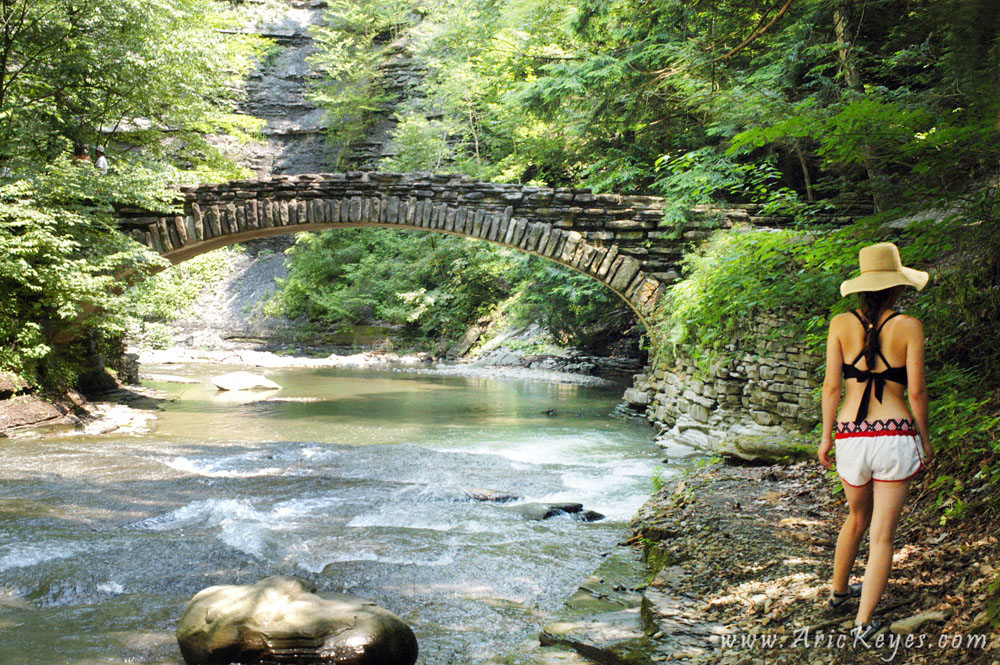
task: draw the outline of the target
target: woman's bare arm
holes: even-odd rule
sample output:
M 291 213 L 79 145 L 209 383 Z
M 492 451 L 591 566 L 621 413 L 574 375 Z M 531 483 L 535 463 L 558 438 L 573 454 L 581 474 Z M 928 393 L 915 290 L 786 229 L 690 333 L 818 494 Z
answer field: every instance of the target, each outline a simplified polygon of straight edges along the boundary
M 818 452 L 819 459 L 825 468 L 830 468 L 829 452 L 833 444 L 833 427 L 840 401 L 842 386 L 842 375 L 843 355 L 837 330 L 839 327 L 836 316 L 831 322 L 827 341 L 826 364 L 826 370 L 822 393 L 822 403 L 823 433 Z
M 920 435 L 925 456 L 925 461 L 929 461 L 933 457 L 934 451 L 929 436 L 928 397 L 925 374 L 924 357 L 924 333 L 921 321 L 911 317 L 907 331 L 906 363 L 907 375 L 907 388 L 909 405 Z

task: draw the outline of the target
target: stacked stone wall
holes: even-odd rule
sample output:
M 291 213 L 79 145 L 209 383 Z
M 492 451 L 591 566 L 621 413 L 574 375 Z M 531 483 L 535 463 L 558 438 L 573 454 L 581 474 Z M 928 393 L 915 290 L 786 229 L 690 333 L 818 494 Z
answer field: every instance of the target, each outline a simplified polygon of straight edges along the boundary
M 822 355 L 808 352 L 801 340 L 793 338 L 788 331 L 788 314 L 767 314 L 753 323 L 752 330 L 757 342 L 752 350 L 742 350 L 733 345 L 726 346 L 730 359 L 703 370 L 690 356 L 680 353 L 671 361 L 650 368 L 635 377 L 633 386 L 625 392 L 625 402 L 661 430 L 660 439 L 667 445 L 678 442 L 709 451 L 750 459 L 779 457 L 798 451 L 803 441 L 798 435 L 810 431 L 820 419 L 816 374 L 823 361 Z

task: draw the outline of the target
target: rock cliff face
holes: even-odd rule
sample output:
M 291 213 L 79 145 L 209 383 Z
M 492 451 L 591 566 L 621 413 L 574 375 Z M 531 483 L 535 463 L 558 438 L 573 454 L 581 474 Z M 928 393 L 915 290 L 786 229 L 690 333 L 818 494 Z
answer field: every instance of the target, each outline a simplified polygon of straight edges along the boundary
M 251 169 L 261 176 L 332 171 L 339 154 L 339 147 L 327 141 L 324 111 L 308 99 L 309 81 L 315 76 L 306 59 L 316 51 L 308 28 L 321 22 L 324 3 L 318 0 L 305 1 L 287 0 L 280 3 L 262 4 L 252 12 L 250 22 L 244 30 L 272 39 L 275 45 L 245 83 L 247 98 L 238 111 L 265 120 L 264 140 L 240 145 L 230 137 L 218 136 L 212 140 L 241 165 Z
M 809 446 L 816 444 L 800 436 L 813 428 L 819 417 L 819 406 L 814 395 L 817 384 L 813 374 L 823 361 L 821 356 L 808 353 L 801 342 L 791 337 L 785 330 L 785 320 L 779 315 L 767 315 L 754 322 L 754 336 L 760 341 L 754 351 L 741 351 L 732 346 L 727 351 L 737 359 L 702 371 L 690 357 L 679 355 L 672 362 L 658 365 L 635 377 L 633 387 L 625 391 L 625 402 L 662 430 L 657 440 L 666 447 L 673 442 L 689 445 L 707 451 L 748 460 L 771 460 L 807 454 Z

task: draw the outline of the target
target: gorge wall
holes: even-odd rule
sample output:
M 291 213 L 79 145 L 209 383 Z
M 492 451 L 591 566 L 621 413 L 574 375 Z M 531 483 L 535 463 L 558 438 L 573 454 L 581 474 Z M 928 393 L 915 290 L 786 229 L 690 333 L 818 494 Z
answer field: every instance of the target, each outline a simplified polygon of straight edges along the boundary
M 762 315 L 754 322 L 753 333 L 758 342 L 754 349 L 740 349 L 730 344 L 726 350 L 729 360 L 720 361 L 708 368 L 702 368 L 691 358 L 679 352 L 672 360 L 657 363 L 634 378 L 633 386 L 625 392 L 624 401 L 660 430 L 657 438 L 667 450 L 674 442 L 746 460 L 771 460 L 802 455 L 809 442 L 802 435 L 810 431 L 820 419 L 817 391 L 822 378 L 816 375 L 824 360 L 820 354 L 808 352 L 803 343 L 787 333 L 785 322 L 791 313 Z

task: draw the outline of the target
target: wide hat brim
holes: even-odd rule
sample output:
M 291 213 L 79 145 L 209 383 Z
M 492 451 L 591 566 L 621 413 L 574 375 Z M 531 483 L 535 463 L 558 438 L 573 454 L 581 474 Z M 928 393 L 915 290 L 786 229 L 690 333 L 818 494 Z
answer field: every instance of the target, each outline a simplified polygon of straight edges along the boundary
M 855 278 L 844 281 L 840 287 L 841 295 L 845 296 L 854 293 L 866 291 L 878 291 L 898 286 L 911 286 L 921 291 L 929 280 L 929 273 L 903 266 L 895 270 L 877 271 L 868 271 Z

